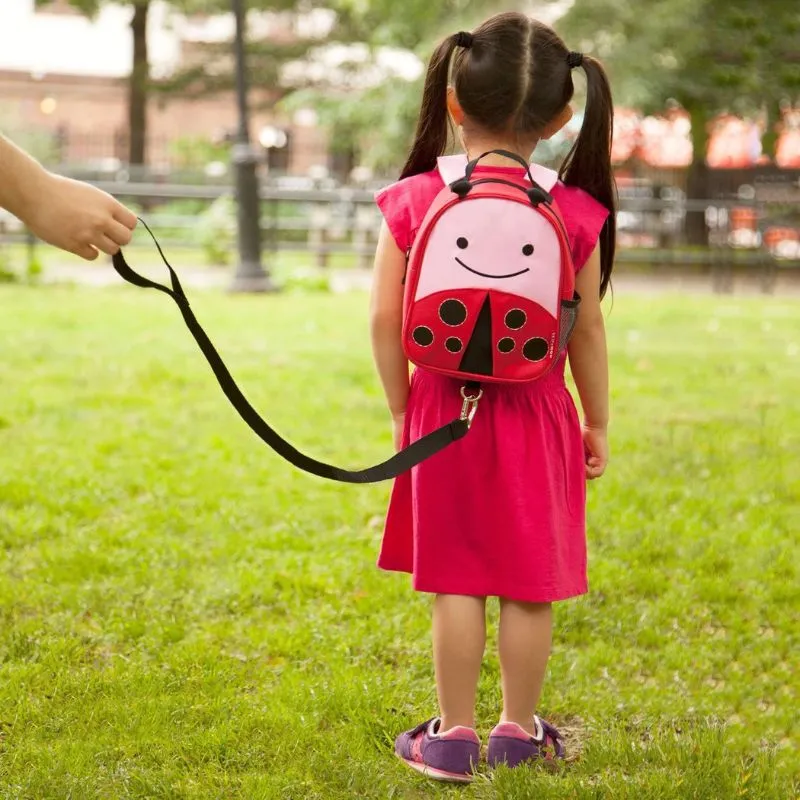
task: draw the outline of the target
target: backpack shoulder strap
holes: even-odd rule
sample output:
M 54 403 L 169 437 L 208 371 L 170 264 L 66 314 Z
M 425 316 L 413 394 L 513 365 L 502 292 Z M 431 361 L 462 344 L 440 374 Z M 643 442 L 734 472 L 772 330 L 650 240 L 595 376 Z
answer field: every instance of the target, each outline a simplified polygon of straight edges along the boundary
M 449 185 L 465 175 L 468 160 L 465 154 L 450 155 L 437 158 L 437 168 L 445 185 Z M 531 170 L 535 181 L 546 191 L 551 191 L 558 181 L 558 172 L 536 164 L 531 164 Z

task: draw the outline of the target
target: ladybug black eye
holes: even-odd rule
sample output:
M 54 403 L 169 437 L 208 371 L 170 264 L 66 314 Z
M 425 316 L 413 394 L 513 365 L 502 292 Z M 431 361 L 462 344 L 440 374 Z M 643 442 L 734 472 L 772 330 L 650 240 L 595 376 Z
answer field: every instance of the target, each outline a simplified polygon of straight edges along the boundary
M 534 246 L 531 244 L 527 244 L 523 246 L 522 251 L 523 255 L 528 256 L 532 255 L 534 252 Z
M 467 239 L 463 237 L 459 237 L 456 242 L 457 246 L 461 249 L 466 249 L 468 246 L 468 241 Z

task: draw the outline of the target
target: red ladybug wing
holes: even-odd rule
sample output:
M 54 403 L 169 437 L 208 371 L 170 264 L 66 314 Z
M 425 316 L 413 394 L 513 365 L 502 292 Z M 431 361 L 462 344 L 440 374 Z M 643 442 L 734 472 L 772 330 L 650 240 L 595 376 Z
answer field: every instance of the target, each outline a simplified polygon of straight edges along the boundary
M 524 297 L 500 292 L 490 292 L 492 318 L 492 336 L 494 348 L 493 377 L 502 380 L 528 380 L 535 379 L 548 370 L 556 353 L 558 337 L 558 320 L 538 304 Z
M 458 371 L 464 351 L 473 333 L 479 313 L 487 294 L 486 290 L 464 289 L 454 289 L 430 295 L 413 303 L 406 319 L 404 342 L 406 353 L 413 363 L 448 372 Z

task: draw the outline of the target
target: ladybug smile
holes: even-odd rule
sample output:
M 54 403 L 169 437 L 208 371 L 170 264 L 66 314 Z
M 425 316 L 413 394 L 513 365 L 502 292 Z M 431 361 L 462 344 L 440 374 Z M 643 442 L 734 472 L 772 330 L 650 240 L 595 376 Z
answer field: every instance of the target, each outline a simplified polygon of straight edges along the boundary
M 465 269 L 476 275 L 492 279 L 504 279 L 516 277 L 530 271 L 529 267 L 513 273 L 498 275 L 486 274 L 473 269 L 467 265 L 457 257 L 455 257 L 456 262 Z

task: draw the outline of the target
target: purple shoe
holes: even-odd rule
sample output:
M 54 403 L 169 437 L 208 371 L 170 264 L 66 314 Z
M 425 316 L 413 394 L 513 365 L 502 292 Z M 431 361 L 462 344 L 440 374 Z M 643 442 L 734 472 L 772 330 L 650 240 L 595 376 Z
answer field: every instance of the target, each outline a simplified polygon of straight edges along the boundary
M 503 763 L 511 767 L 515 767 L 524 762 L 538 759 L 549 761 L 566 757 L 560 733 L 547 722 L 535 717 L 537 736 L 533 737 L 518 724 L 509 722 L 498 724 L 490 735 L 488 749 L 488 761 L 490 766 L 495 767 Z
M 472 773 L 479 760 L 480 744 L 477 734 L 473 729 L 461 726 L 450 729 L 444 735 L 437 734 L 441 721 L 438 717 L 423 723 L 411 730 L 399 735 L 395 743 L 395 752 L 408 766 L 428 777 L 442 781 L 467 783 L 472 781 Z

